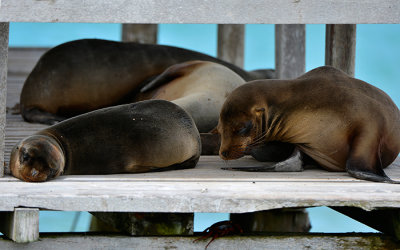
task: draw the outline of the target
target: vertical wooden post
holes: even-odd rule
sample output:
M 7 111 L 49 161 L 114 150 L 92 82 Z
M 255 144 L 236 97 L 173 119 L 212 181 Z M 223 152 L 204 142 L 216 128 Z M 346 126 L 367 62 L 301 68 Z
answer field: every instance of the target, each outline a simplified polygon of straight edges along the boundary
M 8 237 L 14 241 L 18 243 L 24 243 L 36 241 L 39 239 L 39 209 L 35 208 L 15 208 L 14 212 L 0 212 L 0 231 Z
M 148 43 L 152 44 L 156 44 L 157 43 L 157 39 L 158 25 L 156 24 L 123 24 L 122 27 L 122 41 L 129 42 Z
M 8 53 L 9 27 L 9 23 L 0 23 L 0 177 L 4 176 L 4 161 L 5 139 L 6 112 L 6 110 L 7 78 L 7 69 Z
M 234 223 L 238 223 L 242 228 L 245 233 L 256 232 L 256 233 L 269 232 L 309 232 L 311 225 L 309 220 L 308 213 L 303 209 L 298 209 L 294 208 L 292 209 L 286 208 L 288 209 L 276 209 L 265 211 L 261 211 L 249 213 L 235 214 L 231 214 L 230 218 Z
M 276 24 L 275 27 L 275 58 L 276 70 L 277 78 L 282 79 L 290 79 L 295 78 L 299 76 L 305 72 L 305 24 Z
M 234 64 L 242 68 L 244 64 L 244 43 L 245 25 L 241 24 L 218 24 L 218 49 L 217 53 L 219 58 L 226 61 Z
M 356 24 L 327 24 L 326 27 L 326 41 L 325 64 L 330 65 L 342 70 L 351 76 L 354 76 L 355 68 L 355 59 L 356 37 Z

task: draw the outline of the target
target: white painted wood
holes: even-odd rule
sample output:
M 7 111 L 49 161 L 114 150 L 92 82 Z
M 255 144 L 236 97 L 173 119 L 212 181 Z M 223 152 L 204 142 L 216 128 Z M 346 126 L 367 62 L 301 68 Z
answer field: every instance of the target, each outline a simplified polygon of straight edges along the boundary
M 27 206 L 55 210 L 78 211 L 163 212 L 214 212 L 235 213 L 248 212 L 278 208 L 291 207 L 336 206 L 351 206 L 360 207 L 367 210 L 385 207 L 400 207 L 400 185 L 368 182 L 355 179 L 344 173 L 334 173 L 315 169 L 297 173 L 249 173 L 221 170 L 220 167 L 229 166 L 252 166 L 262 164 L 249 158 L 226 163 L 215 156 L 201 158 L 196 168 L 192 169 L 172 171 L 156 173 L 97 176 L 64 176 L 45 183 L 27 183 L 8 176 L 0 179 L 0 211 L 12 211 L 14 207 Z M 395 179 L 400 179 L 400 166 L 398 161 L 386 170 L 387 174 Z
M 14 212 L 1 212 L 0 217 L 2 222 L 0 226 L 1 232 L 5 234 L 8 238 L 12 239 L 15 243 L 25 243 L 35 241 L 39 239 L 39 209 L 35 208 L 15 208 Z
M 134 23 L 234 23 L 238 24 L 251 23 L 278 23 L 282 24 L 299 23 L 400 23 L 400 0 L 365 0 L 361 2 L 357 0 L 256 0 L 249 1 L 233 0 L 200 1 L 196 0 L 133 0 L 129 1 L 121 0 L 84 0 L 42 0 L 38 1 L 26 0 L 2 0 L 0 11 L 0 22 L 81 22 Z
M 292 79 L 297 77 L 301 75 L 305 72 L 305 24 L 276 24 L 275 27 L 275 56 L 276 74 L 277 78 L 282 79 Z
M 145 43 L 155 44 L 157 43 L 157 39 L 158 25 L 156 24 L 123 24 L 122 27 L 122 41 L 132 42 Z
M 8 49 L 9 25 L 9 23 L 0 23 L 0 177 L 4 176 L 4 151 L 5 145 L 4 140 L 5 136 L 6 114 L 6 107 L 7 85 L 6 86 L 7 79 L 7 71 Z
M 284 235 L 254 236 L 242 236 L 224 237 L 216 239 L 207 249 L 211 250 L 216 249 L 295 249 L 301 250 L 324 249 L 396 249 L 400 246 L 391 239 L 380 234 L 328 234 L 324 235 L 314 234 L 294 234 Z M 7 249 L 48 250 L 73 249 L 174 249 L 197 250 L 203 250 L 210 239 L 202 241 L 192 242 L 198 237 L 132 237 L 120 235 L 108 236 L 93 236 L 85 234 L 62 235 L 58 234 L 42 234 L 39 241 L 30 243 L 26 245 L 17 244 L 10 241 L 0 239 L 0 249 Z
M 240 67 L 244 67 L 244 47 L 245 25 L 241 24 L 218 24 L 218 49 L 217 54 L 220 59 L 227 61 L 236 65 Z

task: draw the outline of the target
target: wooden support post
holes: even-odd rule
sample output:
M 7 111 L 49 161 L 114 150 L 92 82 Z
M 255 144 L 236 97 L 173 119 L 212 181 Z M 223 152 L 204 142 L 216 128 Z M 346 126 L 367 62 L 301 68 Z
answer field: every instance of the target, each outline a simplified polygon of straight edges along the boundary
M 157 43 L 157 39 L 158 25 L 156 24 L 123 24 L 122 27 L 122 41 L 129 42 L 148 43 L 152 44 L 156 44 Z
M 329 207 L 343 214 L 364 224 L 381 232 L 394 237 L 398 240 L 400 239 L 400 209 L 397 208 L 393 209 L 383 209 L 368 211 L 366 211 L 360 208 L 354 207 Z
M 280 232 L 307 232 L 311 229 L 311 225 L 309 220 L 308 213 L 303 209 L 273 209 L 275 210 L 262 211 L 249 213 L 237 214 L 231 214 L 230 218 L 234 223 L 238 223 L 242 228 L 245 233 L 251 233 Z
M 330 65 L 342 70 L 351 76 L 354 76 L 355 68 L 355 59 L 356 37 L 356 24 L 327 24 L 326 27 L 326 41 L 325 64 Z
M 244 43 L 245 25 L 241 24 L 218 24 L 218 58 L 227 61 L 236 65 L 243 68 L 244 62 Z
M 24 243 L 36 241 L 39 239 L 39 209 L 35 208 L 15 208 L 13 212 L 0 212 L 0 231 L 4 234 L 9 238 L 18 243 Z
M 96 217 L 92 219 L 90 231 L 112 232 L 119 231 L 138 236 L 152 236 L 159 235 L 157 236 L 186 235 L 193 235 L 193 229 L 194 213 L 140 213 L 134 212 L 130 213 L 122 212 L 92 212 L 90 213 Z M 97 220 L 100 220 L 100 224 Z
M 0 23 L 0 177 L 4 176 L 4 162 L 5 140 L 5 136 L 6 114 L 6 110 L 7 78 L 7 72 L 8 50 L 9 24 L 9 23 Z
M 299 76 L 305 72 L 305 24 L 276 24 L 275 27 L 275 55 L 276 75 L 278 79 L 290 79 L 295 78 Z

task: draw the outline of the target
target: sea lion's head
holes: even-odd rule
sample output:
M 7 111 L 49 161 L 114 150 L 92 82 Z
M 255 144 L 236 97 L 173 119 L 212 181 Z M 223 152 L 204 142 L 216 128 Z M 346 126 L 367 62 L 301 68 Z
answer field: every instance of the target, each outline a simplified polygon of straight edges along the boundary
M 265 121 L 266 105 L 260 102 L 258 103 L 252 98 L 250 99 L 249 91 L 241 91 L 246 86 L 243 85 L 230 94 L 222 107 L 217 128 L 221 138 L 221 144 L 219 152 L 220 157 L 225 160 L 230 160 L 239 158 L 250 152 L 251 148 L 261 143 L 265 132 Z
M 33 135 L 24 139 L 14 146 L 10 158 L 10 168 L 12 175 L 22 180 L 29 182 L 42 182 L 60 175 L 64 169 L 65 163 L 65 159 L 63 151 L 58 142 L 53 138 L 49 136 L 39 135 Z

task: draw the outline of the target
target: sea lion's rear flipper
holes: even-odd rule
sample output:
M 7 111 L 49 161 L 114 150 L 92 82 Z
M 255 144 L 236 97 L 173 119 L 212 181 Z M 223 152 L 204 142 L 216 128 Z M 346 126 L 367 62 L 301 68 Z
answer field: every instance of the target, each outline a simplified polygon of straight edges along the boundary
M 195 66 L 200 63 L 202 62 L 200 61 L 190 61 L 186 62 L 173 65 L 168 68 L 161 74 L 141 88 L 140 91 L 142 93 L 155 89 L 168 83 L 186 74 L 187 72 L 192 70 L 194 65 Z
M 358 179 L 376 182 L 380 182 L 396 184 L 400 184 L 400 181 L 395 181 L 389 178 L 385 173 L 381 164 L 382 160 L 380 154 L 379 142 L 376 142 L 376 138 L 374 138 L 374 133 L 371 132 L 367 133 L 361 134 L 353 139 L 349 156 L 346 162 L 346 171 L 352 176 Z
M 253 172 L 299 172 L 303 171 L 303 166 L 302 157 L 300 151 L 296 148 L 295 148 L 292 155 L 287 159 L 285 160 L 272 165 L 259 166 L 255 167 L 241 167 L 227 168 L 223 168 L 221 169 L 228 170 L 235 170 Z
M 27 110 L 22 110 L 21 113 L 25 121 L 35 123 L 40 123 L 44 124 L 53 125 L 66 119 L 65 117 L 60 116 L 53 114 L 34 108 Z
M 400 181 L 395 181 L 389 178 L 384 172 L 381 166 L 369 167 L 367 163 L 364 160 L 351 158 L 347 160 L 346 167 L 346 171 L 352 176 L 358 179 L 377 182 L 380 182 L 396 184 L 400 184 Z

